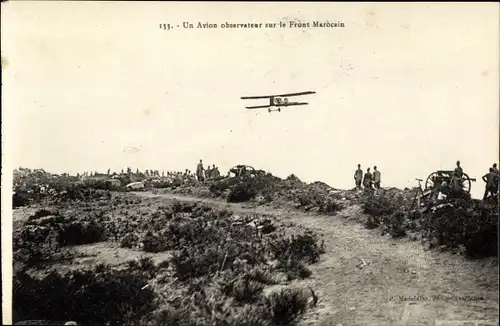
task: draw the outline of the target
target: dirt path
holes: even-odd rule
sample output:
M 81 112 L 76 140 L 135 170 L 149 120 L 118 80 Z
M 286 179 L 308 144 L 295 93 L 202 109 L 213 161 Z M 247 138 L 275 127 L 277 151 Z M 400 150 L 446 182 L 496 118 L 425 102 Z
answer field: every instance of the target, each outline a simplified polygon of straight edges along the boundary
M 387 237 L 382 237 L 379 230 L 368 230 L 354 220 L 362 215 L 359 208 L 351 207 L 341 212 L 335 217 L 314 215 L 301 212 L 272 208 L 263 206 L 253 207 L 243 204 L 231 204 L 221 201 L 168 194 L 156 195 L 149 193 L 136 193 L 140 197 L 161 200 L 198 201 L 239 212 L 273 215 L 277 220 L 289 221 L 313 230 L 322 235 L 325 242 L 326 252 L 320 262 L 310 267 L 314 275 L 308 280 L 298 282 L 298 285 L 310 285 L 318 292 L 320 299 L 318 307 L 306 315 L 303 324 L 326 325 L 475 325 L 498 325 L 498 268 L 496 259 L 486 259 L 478 261 L 470 261 L 460 256 L 436 251 L 424 251 L 419 242 L 414 242 L 404 239 L 395 240 Z

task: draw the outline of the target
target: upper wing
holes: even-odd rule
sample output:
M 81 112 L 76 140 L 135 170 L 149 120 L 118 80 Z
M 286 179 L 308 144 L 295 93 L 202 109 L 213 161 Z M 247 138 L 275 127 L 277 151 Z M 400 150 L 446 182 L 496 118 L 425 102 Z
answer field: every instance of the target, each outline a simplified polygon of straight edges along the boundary
M 311 91 L 305 91 L 307 92 L 291 93 L 287 94 L 273 95 L 276 97 L 285 97 L 298 96 L 303 95 L 314 94 L 317 92 Z
M 311 91 L 305 91 L 307 92 L 294 93 L 275 95 L 269 95 L 257 96 L 253 96 L 241 97 L 241 99 L 260 99 L 264 98 L 283 97 L 297 96 L 302 95 L 314 94 L 317 92 Z

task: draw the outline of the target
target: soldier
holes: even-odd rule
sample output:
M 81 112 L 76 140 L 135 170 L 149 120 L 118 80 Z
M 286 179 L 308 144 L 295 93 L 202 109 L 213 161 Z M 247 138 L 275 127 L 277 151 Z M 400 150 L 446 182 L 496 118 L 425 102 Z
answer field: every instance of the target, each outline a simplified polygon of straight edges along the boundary
M 374 166 L 374 170 L 373 175 L 375 189 L 380 189 L 381 179 L 381 173 L 377 170 L 377 166 Z
M 483 201 L 487 199 L 489 194 L 491 194 L 491 196 L 495 196 L 498 188 L 498 176 L 495 172 L 494 168 L 493 167 L 489 169 L 489 173 L 485 174 L 482 178 L 485 183 L 486 183 L 485 188 L 485 192 L 483 197 Z
M 457 166 L 454 170 L 453 175 L 451 179 L 454 191 L 457 192 L 462 192 L 463 190 L 463 186 L 462 188 L 463 182 L 463 170 L 461 166 L 460 165 L 460 161 L 455 162 Z
M 371 189 L 372 189 L 372 174 L 370 172 L 370 168 L 367 168 L 367 171 L 364 176 L 363 183 L 364 186 L 366 190 Z
M 108 168 L 107 173 L 109 175 L 111 170 L 112 169 Z
M 361 166 L 362 165 L 358 164 L 358 168 L 355 172 L 354 177 L 355 183 L 357 190 L 361 190 L 361 185 L 363 177 L 363 171 L 361 170 Z
M 462 178 L 463 174 L 463 170 L 460 165 L 460 161 L 457 161 L 456 164 L 457 166 L 454 171 L 455 176 L 459 178 Z
M 220 175 L 220 171 L 219 173 L 218 167 L 215 166 L 215 163 L 212 168 L 213 173 L 213 177 L 219 177 Z
M 492 171 L 498 175 L 499 174 L 499 170 L 497 169 L 497 165 L 495 162 L 492 167 L 494 171 Z
M 206 171 L 206 177 L 207 179 L 211 179 L 212 177 L 212 169 L 210 165 L 208 163 Z
M 204 170 L 202 161 L 201 158 L 197 166 L 196 173 L 198 181 L 204 181 Z

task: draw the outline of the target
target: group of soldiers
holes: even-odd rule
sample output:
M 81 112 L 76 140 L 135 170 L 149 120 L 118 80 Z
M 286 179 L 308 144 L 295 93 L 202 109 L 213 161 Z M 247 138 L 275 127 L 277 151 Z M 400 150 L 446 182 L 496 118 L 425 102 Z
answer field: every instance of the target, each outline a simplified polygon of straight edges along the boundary
M 155 176 L 160 177 L 160 173 L 159 170 L 147 169 L 144 171 L 144 175 L 147 176 Z M 129 167 L 128 166 L 126 170 L 127 172 L 125 173 L 132 173 L 132 169 Z M 136 172 L 136 174 L 140 174 L 141 173 L 137 167 Z M 161 176 L 164 177 L 165 175 L 164 171 L 162 171 Z M 108 169 L 107 174 L 109 175 L 111 171 L 112 170 Z M 124 173 L 124 169 L 122 169 L 121 172 L 122 175 Z
M 364 190 L 380 189 L 381 181 L 381 174 L 376 165 L 373 168 L 373 173 L 370 172 L 369 166 L 364 174 L 359 163 L 358 167 L 354 174 L 355 185 L 357 190 L 361 190 L 363 185 Z M 489 197 L 493 197 L 497 195 L 499 188 L 499 171 L 496 163 L 489 168 L 489 172 L 482 177 L 483 181 L 486 183 L 485 188 L 485 192 L 483 198 L 484 201 Z M 459 192 L 463 191 L 463 170 L 459 160 L 457 163 L 450 180 L 450 185 L 445 183 L 440 185 L 441 190 L 450 186 L 454 192 Z
M 495 197 L 498 191 L 498 187 L 499 171 L 495 162 L 489 169 L 489 172 L 482 177 L 483 181 L 486 183 L 485 187 L 485 191 L 483 196 L 483 200 L 485 200 L 490 196 Z M 463 192 L 463 170 L 460 164 L 460 160 L 456 162 L 456 167 L 454 170 L 450 181 L 452 190 L 456 193 Z M 448 186 L 444 183 L 440 188 L 445 188 Z
M 355 185 L 357 190 L 361 190 L 362 188 L 361 186 L 362 184 L 365 190 L 380 189 L 381 183 L 381 174 L 376 165 L 373 168 L 373 174 L 369 166 L 364 174 L 360 164 L 358 164 L 358 167 L 354 174 Z
M 142 172 L 137 169 L 135 173 L 138 174 L 143 174 L 147 177 L 165 177 L 168 179 L 178 179 L 182 181 L 191 181 L 195 180 L 202 181 L 213 179 L 219 177 L 221 174 L 218 167 L 214 164 L 205 168 L 201 159 L 196 169 L 196 173 L 192 173 L 191 170 L 187 169 L 183 172 L 175 171 L 161 171 L 152 169 L 146 170 Z M 96 172 L 84 172 L 81 174 L 77 174 L 77 177 L 89 177 L 96 176 L 99 174 Z M 132 174 L 132 168 L 128 167 L 125 169 L 121 169 L 121 174 Z M 111 174 L 111 169 L 107 169 L 107 175 L 116 175 L 116 173 Z
M 204 168 L 202 159 L 201 158 L 197 166 L 196 173 L 196 177 L 198 181 L 202 181 L 209 180 L 215 178 L 220 177 L 220 172 L 217 166 L 216 167 L 214 163 L 211 168 L 209 164 L 206 170 L 205 168 Z

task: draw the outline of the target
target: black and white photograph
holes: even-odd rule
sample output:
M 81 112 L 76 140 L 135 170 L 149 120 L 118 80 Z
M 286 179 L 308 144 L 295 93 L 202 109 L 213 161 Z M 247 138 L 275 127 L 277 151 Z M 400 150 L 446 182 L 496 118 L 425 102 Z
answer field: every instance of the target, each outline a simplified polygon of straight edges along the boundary
M 1 37 L 2 41 L 2 322 L 13 325 L 279 326 L 499 325 L 498 233 L 499 211 L 499 83 L 500 5 L 496 2 L 425 3 L 309 2 L 29 1 L 2 1 Z

